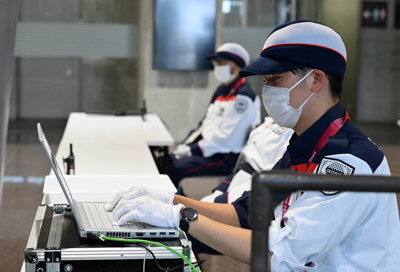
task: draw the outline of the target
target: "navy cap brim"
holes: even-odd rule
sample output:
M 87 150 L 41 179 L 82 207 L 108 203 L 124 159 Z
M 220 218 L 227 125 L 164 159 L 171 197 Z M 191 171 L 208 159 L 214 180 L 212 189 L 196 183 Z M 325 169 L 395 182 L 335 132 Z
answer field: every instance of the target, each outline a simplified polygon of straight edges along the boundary
M 259 56 L 254 62 L 240 70 L 239 75 L 241 77 L 245 77 L 255 75 L 268 75 L 281 73 L 293 70 L 304 67 L 304 66 L 286 62 L 282 61 L 275 60 L 268 58 Z
M 222 51 L 224 52 L 217 52 L 207 57 L 207 59 L 209 59 L 222 58 L 231 60 L 237 64 L 238 66 L 242 68 L 245 67 L 245 62 L 239 57 L 235 55 L 228 52 Z
M 210 55 L 207 57 L 206 58 L 210 60 L 215 59 L 213 58 L 222 57 L 217 53 L 213 53 L 215 54 Z

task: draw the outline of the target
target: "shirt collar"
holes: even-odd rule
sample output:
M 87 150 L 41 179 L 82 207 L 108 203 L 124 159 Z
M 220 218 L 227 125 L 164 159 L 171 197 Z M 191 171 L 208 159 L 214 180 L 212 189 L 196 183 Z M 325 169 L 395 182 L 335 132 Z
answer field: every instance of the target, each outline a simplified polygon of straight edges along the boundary
M 310 127 L 303 133 L 299 137 L 295 132 L 290 141 L 290 143 L 288 147 L 288 151 L 293 165 L 307 162 L 311 155 L 317 143 L 322 135 L 333 121 L 339 118 L 344 116 L 344 110 L 341 103 L 337 103 Z
M 219 87 L 221 91 L 225 94 L 229 93 L 237 82 L 241 79 L 239 76 L 238 78 L 228 85 L 225 86 L 224 84 L 221 84 Z

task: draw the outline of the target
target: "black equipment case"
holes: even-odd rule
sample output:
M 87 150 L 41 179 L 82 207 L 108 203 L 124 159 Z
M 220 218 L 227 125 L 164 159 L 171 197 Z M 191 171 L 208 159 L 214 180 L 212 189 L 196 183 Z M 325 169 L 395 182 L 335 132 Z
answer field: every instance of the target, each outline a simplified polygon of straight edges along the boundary
M 132 243 L 105 242 L 94 239 L 83 239 L 79 237 L 74 217 L 73 216 L 67 205 L 40 205 L 37 211 L 25 251 L 25 272 L 48 272 L 111 271 L 115 272 L 136 271 L 148 271 L 160 271 L 155 261 L 152 256 L 143 246 L 145 246 L 153 252 L 159 265 L 165 268 L 179 267 L 176 271 L 191 271 L 189 266 L 185 265 L 184 261 L 174 253 L 165 248 L 153 245 L 142 244 L 142 246 Z M 181 232 L 180 237 L 171 239 L 161 239 L 153 240 L 164 244 L 178 251 L 190 259 L 190 245 L 183 231 Z

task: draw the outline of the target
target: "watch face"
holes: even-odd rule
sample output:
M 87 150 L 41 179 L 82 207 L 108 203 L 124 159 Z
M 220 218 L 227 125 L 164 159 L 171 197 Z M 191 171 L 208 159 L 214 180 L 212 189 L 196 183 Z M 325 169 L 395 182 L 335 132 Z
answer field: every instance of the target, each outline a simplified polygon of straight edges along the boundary
M 198 215 L 197 211 L 191 208 L 184 208 L 182 211 L 182 217 L 188 219 L 190 221 L 192 221 L 196 219 Z

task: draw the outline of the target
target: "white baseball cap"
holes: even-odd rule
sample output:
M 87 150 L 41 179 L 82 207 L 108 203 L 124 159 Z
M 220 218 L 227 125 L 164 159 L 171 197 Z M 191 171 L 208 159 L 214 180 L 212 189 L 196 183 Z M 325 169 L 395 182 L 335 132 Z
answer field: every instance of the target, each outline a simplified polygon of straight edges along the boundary
M 338 78 L 343 80 L 345 72 L 347 59 L 346 49 L 344 43 L 339 34 L 327 26 L 313 21 L 302 20 L 286 23 L 279 26 L 272 31 L 267 38 L 259 57 L 251 64 L 240 71 L 239 75 L 243 77 L 253 75 L 264 75 L 275 74 L 306 67 L 309 68 L 319 69 Z
M 214 54 L 208 57 L 210 59 L 216 58 L 218 57 L 228 59 L 233 61 L 234 62 L 239 66 L 243 68 L 244 67 L 249 64 L 250 60 L 250 58 L 249 54 L 245 48 L 239 44 L 237 43 L 225 43 L 218 47 L 218 48 Z

